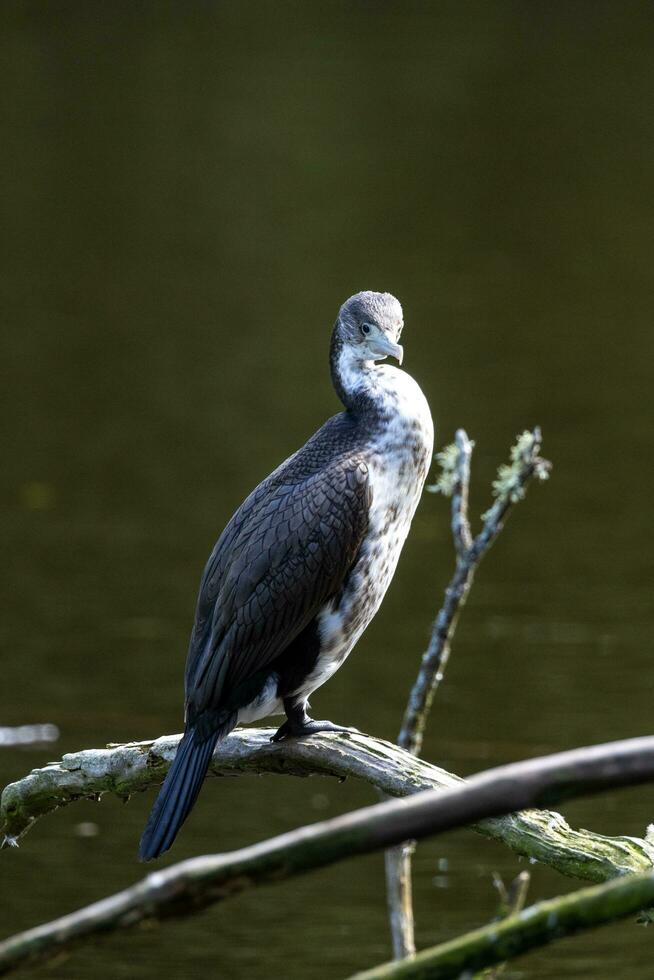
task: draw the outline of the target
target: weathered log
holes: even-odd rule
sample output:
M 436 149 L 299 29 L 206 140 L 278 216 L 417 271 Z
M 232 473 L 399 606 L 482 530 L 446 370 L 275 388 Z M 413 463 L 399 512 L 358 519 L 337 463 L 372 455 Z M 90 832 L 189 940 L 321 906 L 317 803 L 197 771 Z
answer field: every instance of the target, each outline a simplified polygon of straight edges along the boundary
M 463 784 L 460 777 L 416 757 L 388 742 L 359 733 L 338 734 L 324 733 L 301 739 L 270 743 L 271 729 L 245 729 L 235 731 L 216 748 L 209 775 L 223 777 L 250 774 L 278 774 L 361 779 L 392 797 L 402 797 L 433 788 L 444 790 Z M 41 816 L 81 799 L 98 799 L 107 792 L 126 800 L 132 794 L 160 784 L 173 758 L 180 736 L 164 736 L 156 740 L 119 744 L 64 755 L 61 760 L 35 770 L 22 779 L 5 787 L 0 798 L 0 829 L 9 845 L 17 843 Z M 475 831 L 505 843 L 516 853 L 549 865 L 565 875 L 592 881 L 602 881 L 621 874 L 646 870 L 654 865 L 654 843 L 636 837 L 612 837 L 572 829 L 559 813 L 530 809 L 519 814 L 485 820 L 474 824 Z

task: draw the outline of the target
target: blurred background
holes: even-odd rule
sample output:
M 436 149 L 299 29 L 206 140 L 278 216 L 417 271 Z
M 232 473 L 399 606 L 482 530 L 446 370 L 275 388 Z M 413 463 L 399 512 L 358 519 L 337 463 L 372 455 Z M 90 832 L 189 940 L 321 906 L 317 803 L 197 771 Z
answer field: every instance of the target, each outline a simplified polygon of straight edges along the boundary
M 213 542 L 243 495 L 339 408 L 327 374 L 328 339 L 340 302 L 359 289 L 391 290 L 405 305 L 405 367 L 418 379 L 432 406 L 440 447 L 463 425 L 475 441 L 472 513 L 487 509 L 490 481 L 518 431 L 540 423 L 554 475 L 520 505 L 477 577 L 431 719 L 424 756 L 461 774 L 540 753 L 651 732 L 652 541 L 651 537 L 654 188 L 654 11 L 649 3 L 373 2 L 18 2 L 7 1 L 0 11 L 2 292 L 1 643 L 0 724 L 54 723 L 62 733 L 55 746 L 0 750 L 0 785 L 66 751 L 180 731 L 183 667 L 199 576 Z M 263 980 L 277 974 L 304 980 L 337 980 L 390 955 L 379 855 L 243 896 L 190 920 L 80 951 L 47 969 L 54 980 L 219 976 Z M 313 698 L 317 714 L 393 739 L 453 561 L 446 500 L 425 494 L 387 601 L 346 666 Z M 2 855 L 2 934 L 7 935 L 83 905 L 140 878 L 136 845 L 154 795 L 76 805 L 43 820 L 18 851 Z M 210 781 L 166 864 L 204 852 L 231 849 L 372 801 L 365 785 L 272 778 Z M 498 905 L 490 874 L 512 878 L 522 866 L 508 850 L 463 830 L 420 846 L 415 863 L 418 942 L 429 945 L 488 921 Z M 523 977 L 650 978 L 651 934 L 629 921 L 528 956 L 517 965 Z M 654 814 L 654 789 L 643 788 L 566 806 L 569 821 L 608 834 L 642 835 Z M 531 900 L 557 894 L 575 884 L 534 866 Z

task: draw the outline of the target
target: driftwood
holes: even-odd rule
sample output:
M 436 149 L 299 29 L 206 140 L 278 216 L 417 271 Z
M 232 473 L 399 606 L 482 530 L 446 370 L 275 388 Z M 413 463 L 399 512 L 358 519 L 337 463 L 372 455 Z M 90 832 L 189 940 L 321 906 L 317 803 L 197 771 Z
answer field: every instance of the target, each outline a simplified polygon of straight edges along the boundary
M 276 774 L 360 779 L 393 797 L 408 796 L 426 789 L 449 789 L 461 785 L 461 777 L 411 755 L 391 743 L 358 733 L 344 734 L 320 733 L 309 738 L 270 743 L 271 729 L 246 729 L 234 731 L 215 751 L 208 775 L 217 776 Z M 14 845 L 44 815 L 80 799 L 98 799 L 107 792 L 127 800 L 132 793 L 152 788 L 162 781 L 173 758 L 180 735 L 149 741 L 113 745 L 106 748 L 70 753 L 5 788 L 0 797 L 0 830 L 5 836 L 5 845 Z M 472 827 L 479 833 L 505 843 L 516 853 L 548 865 L 567 876 L 593 881 L 602 881 L 621 874 L 646 870 L 654 864 L 654 843 L 634 837 L 608 837 L 585 830 L 573 830 L 559 813 L 531 810 L 520 814 L 488 820 Z
M 472 823 L 481 832 L 513 844 L 527 838 L 533 857 L 556 850 L 542 843 L 560 819 L 555 814 L 525 813 L 502 819 L 501 814 L 611 788 L 654 780 L 654 737 L 622 741 L 500 767 L 448 788 L 415 792 L 409 798 L 385 802 L 300 829 L 229 854 L 195 858 L 151 874 L 132 887 L 67 916 L 0 942 L 0 975 L 31 959 L 51 957 L 58 951 L 96 935 L 131 927 L 143 921 L 186 915 L 256 885 L 269 884 L 354 856 L 393 846 L 405 839 L 418 839 Z M 289 743 L 295 751 L 284 752 L 277 746 L 263 746 L 257 754 L 270 761 L 255 771 L 315 771 L 315 762 L 309 767 L 303 753 L 327 738 L 331 748 L 321 772 L 332 773 L 332 758 L 341 758 L 334 775 L 342 776 L 359 767 L 344 762 L 348 757 L 347 742 L 356 745 L 355 757 L 373 758 L 375 768 L 384 774 L 393 769 L 395 778 L 383 777 L 386 791 L 401 784 L 396 747 L 360 735 L 325 735 Z M 114 784 L 109 788 L 125 796 L 129 786 L 142 788 L 149 777 L 147 762 L 155 745 L 170 758 L 175 740 L 161 740 L 145 750 L 140 744 L 64 757 L 75 760 L 75 769 L 62 769 L 67 779 L 78 774 L 77 794 L 90 785 Z M 588 855 L 564 845 L 556 863 L 563 872 L 577 874 L 582 866 L 588 877 L 601 878 L 654 866 L 654 848 L 648 840 L 598 838 Z M 236 751 L 225 766 L 225 772 L 252 771 L 253 755 Z M 399 760 L 413 763 L 413 785 L 425 779 L 425 764 L 401 753 Z M 522 833 L 532 820 L 540 822 L 540 837 Z M 9 796 L 10 809 L 19 805 L 18 782 Z M 48 768 L 26 777 L 38 781 Z M 157 753 L 153 768 L 166 766 Z M 607 852 L 618 858 L 619 864 L 607 860 Z M 24 802 L 35 797 L 25 794 Z
M 216 776 L 276 774 L 359 778 L 392 797 L 408 796 L 427 789 L 449 789 L 462 785 L 461 777 L 411 755 L 391 743 L 358 733 L 339 734 L 323 733 L 304 739 L 270 743 L 271 729 L 245 729 L 235 731 L 217 747 L 208 775 Z M 107 748 L 70 753 L 5 788 L 0 797 L 0 831 L 5 835 L 5 845 L 14 845 L 43 815 L 81 799 L 98 799 L 107 792 L 127 800 L 132 793 L 152 788 L 162 781 L 174 756 L 180 735 L 141 742 L 112 745 Z M 487 820 L 472 829 L 506 844 L 516 853 L 549 865 L 565 875 L 599 882 L 624 873 L 646 870 L 654 864 L 654 843 L 634 837 L 608 837 L 585 830 L 573 830 L 559 813 L 531 810 L 524 813 Z

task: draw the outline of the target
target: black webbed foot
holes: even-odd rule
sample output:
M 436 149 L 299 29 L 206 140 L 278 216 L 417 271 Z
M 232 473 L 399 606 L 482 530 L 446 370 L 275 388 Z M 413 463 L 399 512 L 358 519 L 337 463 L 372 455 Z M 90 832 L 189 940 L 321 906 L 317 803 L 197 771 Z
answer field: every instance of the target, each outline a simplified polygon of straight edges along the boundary
M 306 699 L 297 702 L 292 697 L 284 698 L 284 709 L 288 718 L 271 738 L 271 742 L 277 742 L 289 737 L 300 737 L 323 732 L 353 732 L 357 729 L 345 726 L 340 726 L 326 720 L 315 720 L 309 717 L 307 710 L 309 705 Z
M 271 738 L 271 742 L 277 742 L 289 737 L 300 737 L 323 732 L 345 732 L 350 733 L 358 731 L 355 728 L 338 725 L 326 720 L 313 720 L 307 716 L 300 720 L 293 718 L 288 718 Z

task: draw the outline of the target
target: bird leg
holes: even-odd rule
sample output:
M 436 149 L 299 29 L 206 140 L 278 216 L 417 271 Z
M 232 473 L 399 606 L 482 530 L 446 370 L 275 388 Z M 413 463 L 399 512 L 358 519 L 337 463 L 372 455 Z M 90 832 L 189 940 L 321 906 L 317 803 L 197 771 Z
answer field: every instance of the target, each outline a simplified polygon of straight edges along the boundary
M 351 727 L 338 725 L 326 720 L 315 720 L 310 718 L 306 710 L 308 702 L 293 703 L 291 699 L 284 699 L 284 709 L 288 718 L 271 738 L 271 742 L 277 742 L 289 737 L 297 737 L 314 734 L 321 732 L 352 732 L 357 730 Z

